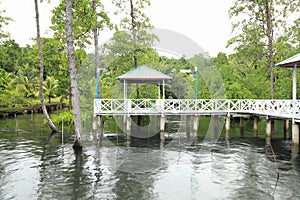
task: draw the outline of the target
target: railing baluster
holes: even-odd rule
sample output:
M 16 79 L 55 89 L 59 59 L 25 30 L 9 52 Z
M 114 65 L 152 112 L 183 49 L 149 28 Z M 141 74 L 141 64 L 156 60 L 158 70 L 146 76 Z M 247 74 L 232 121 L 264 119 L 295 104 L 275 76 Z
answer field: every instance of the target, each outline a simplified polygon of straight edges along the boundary
M 120 99 L 94 99 L 94 115 L 113 114 L 132 114 L 136 113 L 143 114 L 159 114 L 167 112 L 169 114 L 173 114 L 188 113 L 192 114 L 219 113 L 230 113 L 249 114 L 268 115 L 276 117 L 280 117 L 291 118 L 295 115 L 300 120 L 299 110 L 300 106 L 300 101 L 284 100 L 250 100 L 232 99 L 234 100 L 226 99 L 167 99 L 163 100 L 153 99 L 142 99 L 136 100 L 126 99 L 128 100 Z

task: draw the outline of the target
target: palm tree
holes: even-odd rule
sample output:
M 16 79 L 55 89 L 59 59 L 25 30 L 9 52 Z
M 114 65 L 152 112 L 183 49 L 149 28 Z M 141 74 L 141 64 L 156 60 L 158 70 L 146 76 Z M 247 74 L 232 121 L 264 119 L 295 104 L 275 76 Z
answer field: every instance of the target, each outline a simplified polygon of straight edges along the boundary
M 53 123 L 49 116 L 45 105 L 43 93 L 43 77 L 44 71 L 43 60 L 42 47 L 40 34 L 39 15 L 38 4 L 38 0 L 34 0 L 35 4 L 36 21 L 37 35 L 38 47 L 39 51 L 40 65 L 40 74 L 39 89 L 39 93 L 42 109 L 48 125 L 51 128 L 52 132 L 58 132 L 58 130 Z
M 53 76 L 49 76 L 49 78 L 48 76 L 44 82 L 43 87 L 43 88 L 45 95 L 46 96 L 47 96 L 49 101 L 47 102 L 51 103 L 51 97 L 56 97 L 55 92 L 55 90 L 58 86 L 58 80 L 56 80 Z
M 36 83 L 37 82 L 36 78 L 33 78 L 21 75 L 17 75 L 15 80 L 14 81 L 15 86 L 17 94 L 18 93 L 22 93 L 24 97 L 31 97 L 35 96 L 34 91 L 35 93 Z
M 13 74 L 9 72 L 5 72 L 7 71 L 1 69 L 0 72 L 0 87 L 2 87 L 4 89 L 8 89 L 9 86 L 13 79 Z

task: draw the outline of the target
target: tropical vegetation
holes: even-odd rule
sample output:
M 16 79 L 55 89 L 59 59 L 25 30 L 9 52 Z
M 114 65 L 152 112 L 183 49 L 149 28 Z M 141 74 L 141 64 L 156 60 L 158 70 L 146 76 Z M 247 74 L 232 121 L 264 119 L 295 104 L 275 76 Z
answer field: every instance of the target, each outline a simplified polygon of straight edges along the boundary
M 143 11 L 150 4 L 150 0 L 114 0 L 113 2 L 116 7 L 116 12 L 124 17 L 117 23 L 113 24 L 103 5 L 100 1 L 82 0 L 73 0 L 72 9 L 75 68 L 77 74 L 80 105 L 82 116 L 91 117 L 93 110 L 93 100 L 96 96 L 97 79 L 99 77 L 101 94 L 97 97 L 108 98 L 122 98 L 122 85 L 114 78 L 140 65 L 146 65 L 167 74 L 173 78 L 172 82 L 167 83 L 166 98 L 195 98 L 195 67 L 201 67 L 204 73 L 200 72 L 198 98 L 206 99 L 220 97 L 238 99 L 242 98 L 267 99 L 291 98 L 292 70 L 276 68 L 274 64 L 300 52 L 300 28 L 299 1 L 285 0 L 248 0 L 244 1 L 234 0 L 233 5 L 229 12 L 231 19 L 235 22 L 232 27 L 234 35 L 232 39 L 228 41 L 228 46 L 235 48 L 232 54 L 221 52 L 215 57 L 211 58 L 205 54 L 198 54 L 191 57 L 170 57 L 161 55 L 153 46 L 153 42 L 158 39 L 156 35 L 150 34 L 147 30 L 154 27 Z M 0 14 L 0 109 L 11 109 L 30 105 L 41 104 L 38 97 L 39 87 L 39 75 L 40 63 L 38 43 L 22 47 L 4 31 L 3 27 L 11 21 L 3 10 Z M 52 12 L 52 24 L 51 28 L 54 32 L 53 37 L 41 38 L 41 42 L 43 49 L 43 93 L 45 97 L 45 103 L 60 102 L 72 108 L 72 90 L 68 60 L 68 50 L 65 27 L 66 4 L 63 0 Z M 136 85 L 130 88 L 130 98 L 157 98 L 158 92 L 156 85 L 140 85 L 137 92 Z M 96 45 L 95 52 L 88 51 L 86 47 L 96 42 L 95 37 L 101 37 L 101 33 L 113 28 L 114 34 L 108 42 L 101 46 Z M 220 90 L 221 86 L 213 81 L 214 75 L 206 69 L 215 69 L 221 74 L 224 91 Z M 181 73 L 182 68 L 188 73 Z

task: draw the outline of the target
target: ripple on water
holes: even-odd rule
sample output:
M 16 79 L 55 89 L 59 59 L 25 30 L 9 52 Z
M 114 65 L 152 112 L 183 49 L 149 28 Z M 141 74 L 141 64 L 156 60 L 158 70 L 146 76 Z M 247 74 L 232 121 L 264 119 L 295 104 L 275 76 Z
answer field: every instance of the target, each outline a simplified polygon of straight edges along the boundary
M 85 143 L 82 154 L 75 155 L 71 144 L 65 144 L 63 148 L 55 143 L 46 145 L 40 140 L 35 140 L 18 138 L 8 139 L 2 138 L 0 142 L 0 199 L 131 199 L 218 199 L 300 199 L 298 191 L 299 186 L 300 164 L 298 153 L 292 151 L 289 143 L 274 141 L 273 148 L 278 157 L 278 163 L 280 176 L 277 182 L 276 166 L 270 147 L 266 145 L 264 140 L 241 139 L 237 140 L 219 141 L 215 143 L 200 143 L 194 147 L 181 145 L 161 148 L 143 145 L 143 147 L 107 146 L 100 147 L 89 141 Z

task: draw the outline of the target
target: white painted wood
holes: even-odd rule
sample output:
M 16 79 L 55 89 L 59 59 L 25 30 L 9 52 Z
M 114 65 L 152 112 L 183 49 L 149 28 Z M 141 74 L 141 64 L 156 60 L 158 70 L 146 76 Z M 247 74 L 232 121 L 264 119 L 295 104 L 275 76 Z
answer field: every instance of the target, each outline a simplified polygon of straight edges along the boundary
M 296 94 L 297 80 L 297 64 L 295 64 L 293 68 L 293 100 L 296 100 Z
M 300 120 L 300 116 L 299 112 L 300 106 L 300 101 L 286 100 L 264 100 L 228 99 L 138 99 L 94 99 L 94 114 L 97 115 L 127 114 L 132 115 L 159 115 L 163 114 L 168 115 L 208 115 L 213 114 L 226 115 L 230 114 L 233 115 L 237 114 L 248 115 L 254 114 L 257 115 L 282 118 Z

